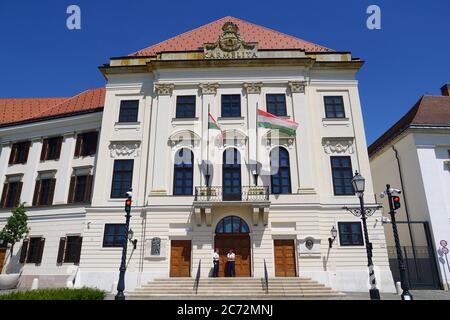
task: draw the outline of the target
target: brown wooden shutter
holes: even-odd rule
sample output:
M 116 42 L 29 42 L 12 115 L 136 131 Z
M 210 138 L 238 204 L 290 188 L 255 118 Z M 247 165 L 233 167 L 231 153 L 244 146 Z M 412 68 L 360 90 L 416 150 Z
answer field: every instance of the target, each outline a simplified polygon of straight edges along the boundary
M 70 180 L 69 192 L 68 199 L 68 203 L 73 203 L 74 201 L 75 196 L 75 192 L 76 176 L 72 176 Z
M 22 246 L 21 251 L 19 262 L 22 264 L 25 263 L 27 255 L 28 247 L 29 243 L 29 239 L 24 239 L 23 242 Z
M 17 206 L 19 204 L 20 204 L 21 191 L 22 191 L 23 182 L 17 182 L 18 186 L 17 184 L 17 189 L 14 201 L 14 205 Z
M 37 264 L 41 264 L 42 260 L 43 253 L 45 242 L 45 238 L 41 238 L 40 240 L 39 247 L 38 255 L 37 259 L 35 263 Z
M 79 265 L 81 253 L 82 244 L 82 240 L 83 238 L 81 236 L 77 238 L 76 245 L 76 255 L 75 262 L 74 260 L 75 265 Z
M 98 136 L 98 132 L 93 132 L 92 131 L 91 136 L 92 141 L 91 139 L 92 144 L 91 145 L 91 149 L 89 153 L 90 155 L 94 155 L 95 154 L 97 150 Z
M 83 135 L 82 134 L 78 134 L 77 137 L 76 143 L 74 156 L 77 157 L 79 157 L 81 153 L 81 149 L 82 139 Z
M 87 175 L 86 178 L 86 185 L 84 198 L 84 202 L 85 202 L 89 203 L 91 200 L 92 184 L 93 182 L 93 175 Z
M 1 198 L 0 206 L 3 208 L 5 208 L 6 204 L 6 200 L 9 188 L 9 183 L 4 183 L 4 185 Z
M 11 148 L 10 158 L 9 159 L 9 163 L 10 165 L 14 164 L 15 160 L 15 157 L 17 153 L 17 144 L 13 144 Z
M 24 156 L 23 163 L 26 163 L 28 158 L 30 146 L 31 146 L 31 142 L 29 141 L 28 141 L 24 143 Z
M 45 161 L 47 157 L 48 147 L 48 139 L 44 139 L 43 141 L 41 153 L 40 159 L 41 161 Z
M 59 248 L 57 258 L 57 265 L 61 265 L 63 263 L 65 251 L 66 237 L 61 237 L 60 240 L 59 244 Z
M 56 182 L 56 178 L 52 178 L 54 179 L 51 179 L 49 189 L 49 194 L 48 198 L 47 205 L 52 205 L 53 201 L 54 193 Z
M 39 180 L 37 180 L 35 185 L 35 189 L 33 199 L 33 201 L 32 205 L 34 206 L 38 205 L 39 201 L 39 197 L 40 191 L 41 181 Z
M 63 138 L 64 137 L 58 137 L 57 141 L 57 145 L 56 156 L 55 160 L 59 160 L 61 153 Z

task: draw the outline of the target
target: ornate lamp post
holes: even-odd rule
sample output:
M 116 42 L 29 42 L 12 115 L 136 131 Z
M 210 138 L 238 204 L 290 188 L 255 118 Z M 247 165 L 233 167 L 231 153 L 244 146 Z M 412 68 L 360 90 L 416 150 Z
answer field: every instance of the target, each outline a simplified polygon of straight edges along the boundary
M 332 229 L 330 230 L 331 236 L 332 237 L 328 238 L 329 244 L 329 248 L 332 248 L 332 245 L 337 236 L 337 231 L 335 227 L 336 226 L 332 226 Z
M 367 255 L 369 272 L 369 278 L 371 287 L 369 291 L 371 300 L 380 300 L 380 296 L 379 291 L 376 286 L 376 282 L 373 263 L 372 258 L 372 245 L 369 241 L 369 239 L 366 220 L 367 220 L 367 217 L 372 216 L 379 207 L 365 207 L 364 204 L 365 178 L 363 177 L 356 171 L 354 176 L 352 180 L 352 184 L 355 191 L 360 201 L 360 208 L 353 208 L 343 207 L 348 211 L 350 211 L 353 215 L 357 217 L 361 217 L 363 225 L 363 230 L 365 239 L 365 243 Z

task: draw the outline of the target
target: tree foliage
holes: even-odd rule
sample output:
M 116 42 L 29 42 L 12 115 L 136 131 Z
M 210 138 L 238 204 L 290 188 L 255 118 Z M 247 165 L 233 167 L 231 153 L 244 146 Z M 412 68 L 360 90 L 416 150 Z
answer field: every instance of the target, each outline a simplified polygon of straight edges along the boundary
M 11 244 L 11 255 L 13 248 L 14 244 L 20 241 L 30 230 L 27 223 L 28 218 L 26 214 L 26 211 L 24 207 L 24 202 L 15 207 L 12 211 L 12 215 L 8 217 L 7 222 L 4 228 L 0 232 L 0 240 L 3 240 L 3 243 L 7 244 Z

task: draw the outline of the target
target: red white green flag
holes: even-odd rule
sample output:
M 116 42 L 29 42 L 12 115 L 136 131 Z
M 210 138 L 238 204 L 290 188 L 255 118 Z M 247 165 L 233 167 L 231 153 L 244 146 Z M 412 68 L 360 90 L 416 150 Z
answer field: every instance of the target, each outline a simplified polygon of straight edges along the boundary
M 262 127 L 270 129 L 276 129 L 291 136 L 296 134 L 296 130 L 299 124 L 296 122 L 278 117 L 262 110 L 258 109 L 258 113 L 257 122 L 258 127 Z
M 221 128 L 219 126 L 217 122 L 211 114 L 211 113 L 208 112 L 208 129 L 219 130 L 221 134 L 221 138 L 223 142 L 223 132 Z

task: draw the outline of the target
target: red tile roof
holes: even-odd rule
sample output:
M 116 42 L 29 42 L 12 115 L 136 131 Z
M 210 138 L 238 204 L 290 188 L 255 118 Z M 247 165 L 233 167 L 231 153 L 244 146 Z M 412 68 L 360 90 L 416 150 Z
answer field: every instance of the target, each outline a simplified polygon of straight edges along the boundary
M 368 147 L 369 155 L 370 157 L 387 143 L 399 135 L 405 130 L 411 126 L 423 126 L 446 127 L 450 127 L 450 96 L 423 96 L 404 116 L 373 143 Z
M 228 16 L 179 35 L 131 54 L 129 56 L 153 56 L 161 52 L 170 52 L 197 51 L 203 47 L 204 43 L 215 43 L 222 33 L 222 26 L 227 22 L 232 22 L 238 25 L 240 34 L 246 42 L 258 42 L 258 49 L 301 49 L 307 52 L 333 52 L 331 49 L 308 42 L 289 35 L 284 34 L 267 28 L 250 23 L 246 21 Z
M 103 108 L 105 96 L 105 88 L 96 88 L 87 90 L 73 97 L 65 98 L 0 98 L 0 126 L 7 126 L 20 123 L 46 119 L 56 117 L 66 116 L 93 111 L 100 110 Z

